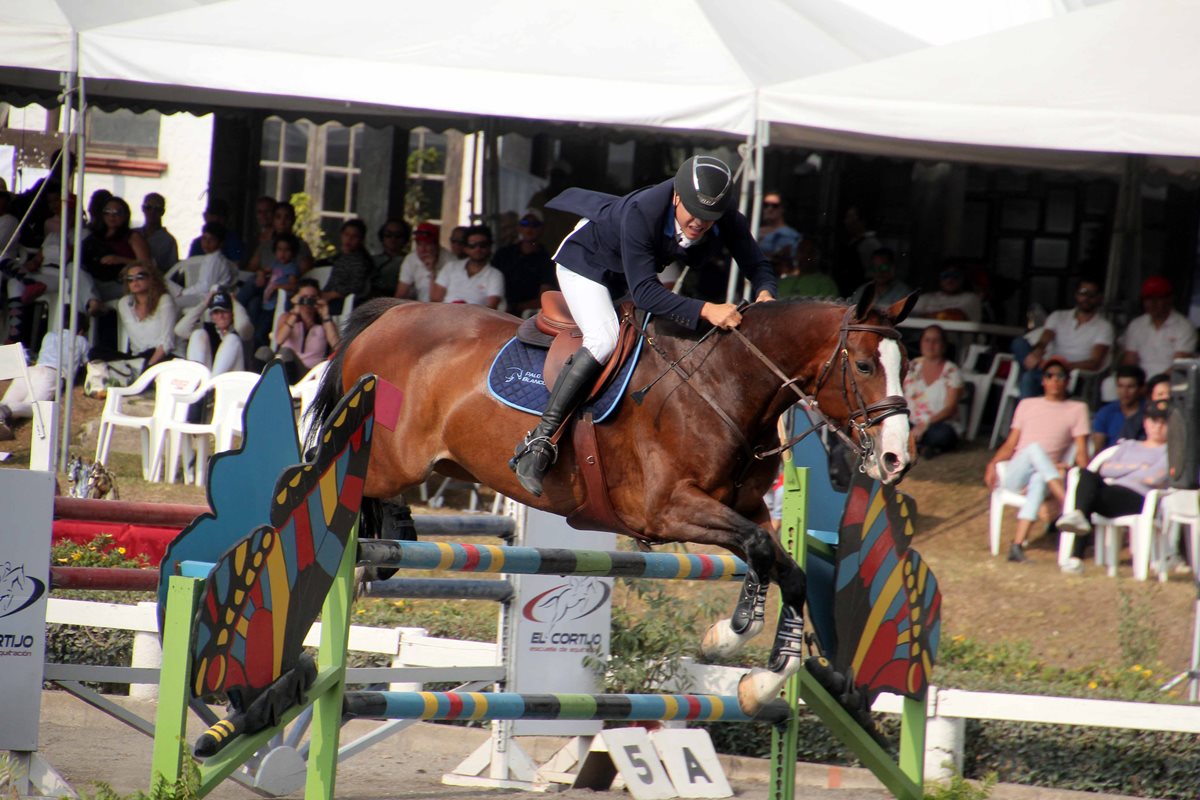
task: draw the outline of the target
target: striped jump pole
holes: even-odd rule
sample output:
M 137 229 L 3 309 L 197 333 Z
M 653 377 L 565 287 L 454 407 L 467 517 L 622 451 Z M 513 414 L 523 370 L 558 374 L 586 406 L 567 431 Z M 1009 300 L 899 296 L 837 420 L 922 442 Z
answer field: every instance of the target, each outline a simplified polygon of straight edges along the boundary
M 757 721 L 780 723 L 790 718 L 789 706 L 783 699 L 777 699 L 767 704 L 753 718 L 742 712 L 735 697 L 719 695 L 587 694 L 534 694 L 467 692 L 346 692 L 342 708 L 345 714 L 357 717 L 397 719 L 444 720 L 573 720 L 740 722 Z
M 730 555 L 711 555 L 577 550 L 371 539 L 359 541 L 359 565 L 378 566 L 413 569 L 432 569 L 467 572 L 537 575 L 581 575 L 585 576 L 693 580 L 739 581 L 745 577 L 746 565 L 741 559 Z

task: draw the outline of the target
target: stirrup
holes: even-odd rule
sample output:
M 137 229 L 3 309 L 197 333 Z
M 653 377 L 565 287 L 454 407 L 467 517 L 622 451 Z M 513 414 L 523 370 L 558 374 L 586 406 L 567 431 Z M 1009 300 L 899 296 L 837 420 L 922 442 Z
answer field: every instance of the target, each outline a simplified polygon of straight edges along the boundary
M 532 436 L 532 430 L 526 434 L 523 441 L 517 445 L 513 456 L 508 463 L 511 470 L 515 471 L 518 464 L 525 456 L 540 450 L 550 458 L 549 466 L 557 462 L 558 448 L 549 436 L 542 435 Z

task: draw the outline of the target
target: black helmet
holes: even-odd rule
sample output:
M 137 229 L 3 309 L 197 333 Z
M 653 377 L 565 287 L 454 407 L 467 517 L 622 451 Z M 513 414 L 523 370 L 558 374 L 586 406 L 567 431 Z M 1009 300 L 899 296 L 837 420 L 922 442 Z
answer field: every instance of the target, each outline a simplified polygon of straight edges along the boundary
M 674 188 L 686 210 L 695 217 L 707 221 L 719 220 L 732 206 L 734 198 L 732 170 L 722 160 L 711 156 L 695 156 L 686 160 L 679 169 L 674 179 Z

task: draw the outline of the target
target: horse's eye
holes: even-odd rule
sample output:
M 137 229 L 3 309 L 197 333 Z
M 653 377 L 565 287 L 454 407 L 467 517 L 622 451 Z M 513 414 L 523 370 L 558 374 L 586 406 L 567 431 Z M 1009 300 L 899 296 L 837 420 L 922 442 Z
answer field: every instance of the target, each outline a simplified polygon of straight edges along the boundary
M 857 360 L 855 366 L 859 373 L 863 375 L 870 375 L 872 370 L 872 362 L 865 360 Z

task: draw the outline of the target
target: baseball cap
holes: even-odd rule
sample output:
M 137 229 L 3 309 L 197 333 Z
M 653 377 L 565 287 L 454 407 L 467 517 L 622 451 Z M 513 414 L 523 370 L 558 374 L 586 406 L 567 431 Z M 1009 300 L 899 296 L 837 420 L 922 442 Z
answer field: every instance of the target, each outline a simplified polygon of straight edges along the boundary
M 1161 276 L 1152 276 L 1145 279 L 1141 288 L 1141 298 L 1159 298 L 1169 296 L 1173 294 L 1173 287 L 1169 279 Z
M 1070 370 L 1065 359 L 1059 356 L 1052 356 L 1047 358 L 1041 363 L 1040 368 L 1043 372 L 1051 366 L 1058 366 L 1069 374 Z
M 418 225 L 413 235 L 414 239 L 431 239 L 436 240 L 439 235 L 439 227 L 433 223 L 423 222 Z
M 1145 410 L 1145 417 L 1155 419 L 1165 419 L 1169 417 L 1170 407 L 1169 401 L 1165 400 L 1161 400 L 1148 403 Z
M 538 209 L 530 208 L 525 210 L 520 220 L 522 224 L 525 224 L 527 220 L 533 221 L 540 225 L 544 223 L 544 219 L 542 214 Z
M 228 311 L 232 311 L 233 307 L 232 297 L 226 292 L 222 291 L 218 291 L 211 298 L 208 305 L 208 310 L 220 309 Z

